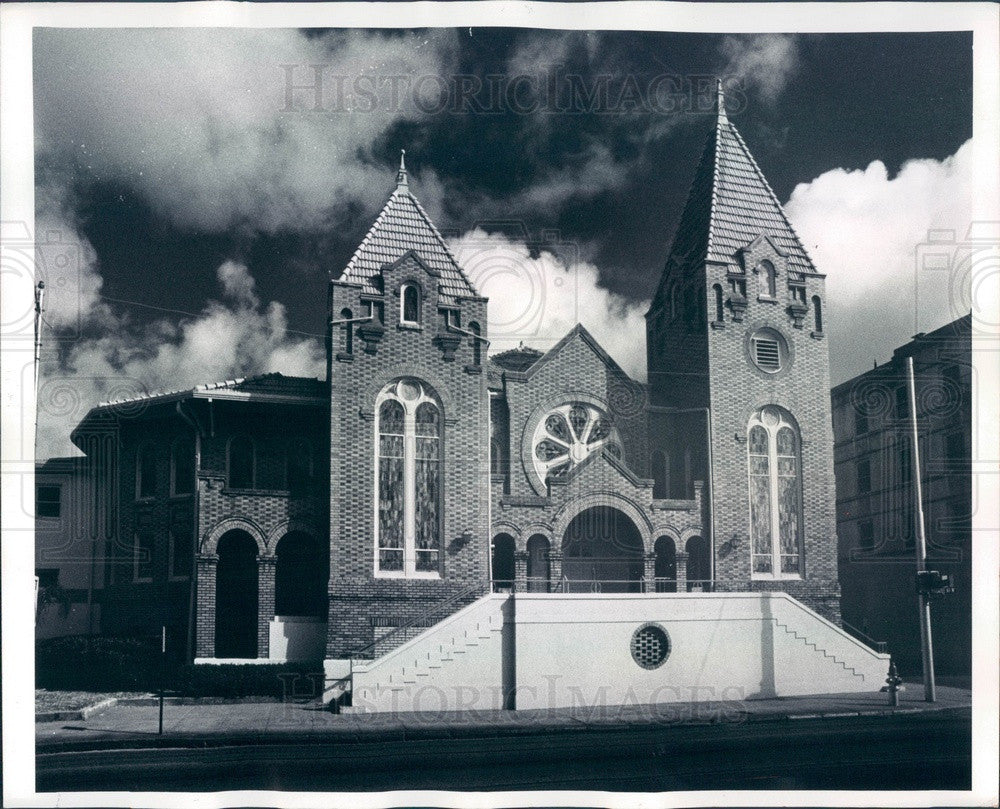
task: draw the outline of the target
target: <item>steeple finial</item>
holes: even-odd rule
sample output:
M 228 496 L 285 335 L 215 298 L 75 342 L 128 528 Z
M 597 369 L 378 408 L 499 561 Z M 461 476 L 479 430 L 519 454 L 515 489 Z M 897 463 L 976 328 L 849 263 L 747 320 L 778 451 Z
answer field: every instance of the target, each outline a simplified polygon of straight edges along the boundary
M 720 122 L 728 120 L 726 114 L 724 93 L 721 78 L 717 78 L 716 99 L 716 111 Z
M 397 188 L 402 187 L 408 187 L 408 178 L 405 163 L 405 149 L 401 149 L 400 164 L 396 180 L 397 184 Z

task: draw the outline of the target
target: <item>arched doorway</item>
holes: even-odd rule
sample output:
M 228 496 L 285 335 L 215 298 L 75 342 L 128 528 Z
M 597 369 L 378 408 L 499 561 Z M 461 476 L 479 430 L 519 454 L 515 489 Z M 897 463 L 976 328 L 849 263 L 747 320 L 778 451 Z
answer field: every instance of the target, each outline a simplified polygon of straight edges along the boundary
M 644 546 L 638 528 L 625 514 L 615 508 L 599 506 L 585 509 L 570 522 L 563 539 L 563 575 L 567 592 L 640 592 L 642 587 Z
M 327 615 L 327 586 L 329 575 L 329 553 L 324 544 L 308 534 L 296 531 L 285 535 L 276 545 L 275 596 L 275 614 L 281 616 L 311 617 L 325 619 Z
M 257 658 L 258 593 L 257 544 L 249 534 L 241 530 L 231 530 L 222 536 L 218 543 L 218 561 L 216 579 L 215 640 L 215 657 L 220 658 Z
M 527 561 L 527 586 L 528 592 L 549 592 L 550 575 L 548 554 L 549 550 L 549 541 L 544 535 L 534 535 L 528 539 L 526 547 L 528 556 Z
M 673 539 L 669 536 L 661 536 L 656 541 L 654 546 L 655 556 L 654 568 L 655 586 L 656 592 L 676 592 L 677 584 L 676 551 Z
M 700 536 L 691 536 L 686 543 L 686 550 L 688 554 L 687 571 L 687 591 L 707 591 L 711 589 L 711 570 L 708 543 Z
M 495 536 L 492 543 L 492 570 L 493 590 L 497 592 L 511 592 L 514 586 L 515 570 L 514 560 L 515 542 L 513 537 L 508 534 L 502 533 Z

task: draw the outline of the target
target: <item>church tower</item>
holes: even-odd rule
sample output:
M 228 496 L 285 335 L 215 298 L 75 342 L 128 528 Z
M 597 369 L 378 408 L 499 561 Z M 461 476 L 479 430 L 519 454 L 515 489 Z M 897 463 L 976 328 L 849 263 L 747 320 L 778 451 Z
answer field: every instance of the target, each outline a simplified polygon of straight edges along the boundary
M 827 338 L 824 331 L 825 277 L 816 270 L 764 176 L 727 114 L 720 82 L 715 125 L 702 154 L 647 321 L 647 350 L 651 403 L 651 471 L 668 497 L 683 496 L 693 480 L 704 479 L 710 495 L 711 571 L 717 590 L 784 590 L 832 620 L 839 620 L 839 587 L 837 579 L 834 470 Z
M 330 565 L 327 658 L 344 658 L 356 654 L 390 630 L 426 613 L 430 606 L 449 602 L 453 610 L 481 595 L 489 581 L 489 403 L 486 382 L 486 299 L 480 297 L 409 187 L 408 173 L 401 157 L 395 188 L 346 267 L 330 284 L 328 345 L 330 373 Z

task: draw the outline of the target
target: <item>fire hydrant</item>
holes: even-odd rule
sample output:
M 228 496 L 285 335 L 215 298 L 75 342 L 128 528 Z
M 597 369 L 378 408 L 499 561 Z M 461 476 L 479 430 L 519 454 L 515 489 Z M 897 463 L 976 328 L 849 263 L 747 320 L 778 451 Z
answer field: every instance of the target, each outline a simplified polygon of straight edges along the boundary
M 899 703 L 898 693 L 900 689 L 899 687 L 904 680 L 899 676 L 894 662 L 891 662 L 886 682 L 888 686 L 887 690 L 890 696 L 890 704 L 894 707 L 898 707 Z

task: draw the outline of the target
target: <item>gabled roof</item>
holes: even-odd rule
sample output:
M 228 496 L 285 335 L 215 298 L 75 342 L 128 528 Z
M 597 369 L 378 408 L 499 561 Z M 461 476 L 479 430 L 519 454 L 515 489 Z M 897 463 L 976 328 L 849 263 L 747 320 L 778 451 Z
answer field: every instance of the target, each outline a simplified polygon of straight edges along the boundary
M 727 117 L 720 83 L 717 95 L 717 121 L 703 152 L 676 231 L 666 266 L 669 271 L 675 265 L 685 267 L 707 260 L 737 265 L 737 252 L 761 236 L 767 236 L 775 248 L 787 255 L 790 271 L 816 273 L 815 268 L 774 193 L 739 133 Z M 662 279 L 657 298 L 664 292 Z
M 543 355 L 527 367 L 523 373 L 525 378 L 529 378 L 550 362 L 576 337 L 580 337 L 594 352 L 603 363 L 622 377 L 638 385 L 617 363 L 605 350 L 582 324 L 577 323 L 571 330 Z
M 380 291 L 372 281 L 384 265 L 395 262 L 409 250 L 415 251 L 424 263 L 437 273 L 440 292 L 451 299 L 479 295 L 447 246 L 443 238 L 409 188 L 405 164 L 401 158 L 396 187 L 339 277 L 340 281 L 360 284 L 364 292 L 376 294 Z

